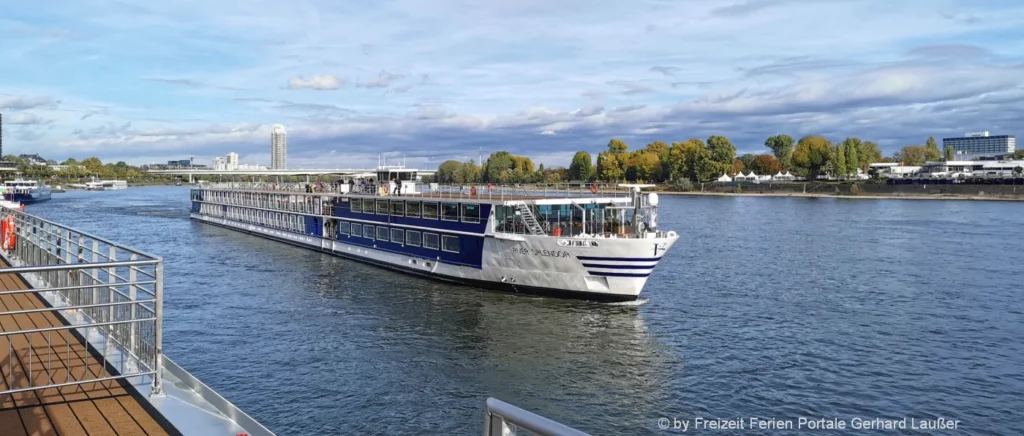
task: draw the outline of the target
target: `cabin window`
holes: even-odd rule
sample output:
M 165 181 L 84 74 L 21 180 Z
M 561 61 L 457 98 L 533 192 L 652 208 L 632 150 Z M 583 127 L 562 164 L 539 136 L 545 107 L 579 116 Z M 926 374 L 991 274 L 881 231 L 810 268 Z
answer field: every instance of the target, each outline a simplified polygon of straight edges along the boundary
M 422 218 L 427 219 L 438 219 L 438 203 L 434 202 L 422 202 L 422 208 L 421 212 L 422 214 Z
M 441 203 L 441 220 L 448 221 L 458 221 L 458 203 Z
M 420 217 L 420 203 L 416 201 L 410 201 L 406 203 L 406 217 L 412 217 L 416 218 Z
M 363 199 L 362 202 L 362 209 L 363 213 L 370 213 L 370 214 L 374 213 L 374 200 L 372 199 Z
M 401 229 L 395 229 L 394 227 L 391 231 L 391 241 L 400 244 L 404 244 L 404 231 Z
M 350 234 L 351 223 L 346 221 L 341 221 L 339 226 L 341 234 L 348 235 Z
M 381 241 L 385 241 L 385 242 L 389 240 L 388 233 L 388 228 L 383 226 L 377 226 L 377 239 Z
M 459 253 L 459 238 L 456 236 L 443 235 L 442 238 L 442 250 L 446 252 Z
M 351 226 L 351 235 L 354 236 L 358 237 L 362 235 L 362 225 L 357 223 L 352 223 Z
M 439 235 L 434 233 L 423 233 L 423 247 L 426 248 L 435 250 L 439 248 Z
M 480 204 L 472 204 L 462 203 L 462 221 L 469 223 L 480 223 Z
M 361 201 L 358 199 L 352 199 L 350 202 L 350 211 L 353 213 L 357 213 L 361 212 Z
M 363 233 L 364 237 L 370 239 L 374 239 L 374 226 L 370 225 L 363 225 Z
M 391 216 L 396 216 L 400 217 L 405 215 L 405 202 L 400 200 L 391 200 Z
M 417 246 L 417 247 L 421 245 L 421 232 L 412 230 L 407 230 L 405 237 L 407 245 L 413 246 Z
M 388 200 L 376 200 L 376 214 L 381 215 L 388 215 Z

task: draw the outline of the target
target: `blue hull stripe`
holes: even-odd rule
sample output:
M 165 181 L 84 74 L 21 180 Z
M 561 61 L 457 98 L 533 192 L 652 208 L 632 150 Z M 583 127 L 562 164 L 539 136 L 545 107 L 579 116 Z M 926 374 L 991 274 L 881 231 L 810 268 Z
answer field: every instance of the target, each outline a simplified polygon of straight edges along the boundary
M 582 266 L 586 268 L 614 269 L 637 269 L 641 270 L 648 269 L 652 269 L 657 265 L 651 264 L 653 265 L 605 265 L 589 263 L 582 263 Z
M 656 262 L 660 261 L 661 257 L 651 258 L 630 258 L 608 257 L 582 256 L 577 256 L 577 259 L 584 261 L 614 261 L 637 262 Z
M 587 271 L 593 276 L 619 277 L 649 277 L 651 273 L 627 273 L 607 272 L 591 271 Z

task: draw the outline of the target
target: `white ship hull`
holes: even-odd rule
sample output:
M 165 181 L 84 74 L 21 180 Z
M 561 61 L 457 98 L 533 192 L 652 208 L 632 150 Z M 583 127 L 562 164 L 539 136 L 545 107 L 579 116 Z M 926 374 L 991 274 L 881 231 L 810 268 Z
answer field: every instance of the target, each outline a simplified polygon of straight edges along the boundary
M 660 259 L 679 238 L 673 231 L 660 238 L 567 238 L 499 233 L 486 236 L 480 267 L 458 265 L 431 258 L 406 254 L 333 239 L 287 231 L 193 212 L 190 216 L 196 220 L 332 254 L 427 277 L 510 292 L 607 301 L 631 301 L 637 298 Z

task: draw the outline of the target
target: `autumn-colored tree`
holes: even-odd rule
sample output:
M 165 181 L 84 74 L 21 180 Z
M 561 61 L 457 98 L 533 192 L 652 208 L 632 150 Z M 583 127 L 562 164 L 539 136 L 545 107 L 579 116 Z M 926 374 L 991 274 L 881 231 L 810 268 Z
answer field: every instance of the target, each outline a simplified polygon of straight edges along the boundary
M 630 155 L 626 165 L 626 179 L 633 181 L 652 181 L 661 175 L 661 165 L 657 154 L 645 151 L 639 151 Z
M 625 153 L 628 149 L 628 145 L 624 142 L 618 139 L 611 139 L 608 144 L 608 151 L 614 154 L 618 154 Z
M 792 164 L 796 173 L 807 178 L 809 180 L 814 180 L 828 164 L 832 153 L 832 147 L 830 142 L 825 137 L 813 135 L 800 138 L 792 155 Z
M 732 176 L 733 175 L 737 174 L 743 171 L 746 167 L 744 163 L 741 159 L 737 158 L 738 159 L 734 159 L 733 168 L 731 172 Z
M 763 155 L 758 155 L 753 158 L 749 168 L 751 170 L 758 174 L 769 175 L 774 175 L 782 171 L 781 163 L 771 154 L 761 154 Z
M 660 163 L 661 172 L 655 180 L 658 181 L 668 181 L 671 177 L 668 163 L 669 159 L 669 153 L 670 149 L 669 145 L 662 141 L 656 141 L 648 144 L 645 150 L 657 155 Z
M 622 180 L 625 175 L 623 165 L 623 163 L 619 160 L 618 155 L 609 151 L 605 151 L 600 153 L 599 154 L 597 160 L 597 175 L 598 179 L 609 182 Z

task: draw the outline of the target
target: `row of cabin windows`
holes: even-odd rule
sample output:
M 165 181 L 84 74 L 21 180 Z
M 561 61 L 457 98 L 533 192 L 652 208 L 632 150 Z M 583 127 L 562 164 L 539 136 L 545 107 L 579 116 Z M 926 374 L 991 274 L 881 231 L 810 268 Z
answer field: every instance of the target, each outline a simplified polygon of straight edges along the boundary
M 405 230 L 397 228 L 389 228 L 385 226 L 376 226 L 368 224 L 353 223 L 346 221 L 341 221 L 339 227 L 340 234 L 387 242 L 392 242 L 400 244 L 436 250 L 440 248 L 444 252 L 459 253 L 459 240 L 458 236 L 443 235 L 413 230 Z
M 354 213 L 362 213 L 429 219 L 439 219 L 445 221 L 460 221 L 468 223 L 480 223 L 480 204 L 426 202 L 414 201 L 379 199 L 360 199 L 356 198 L 350 200 L 350 210 Z

